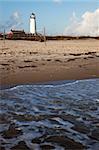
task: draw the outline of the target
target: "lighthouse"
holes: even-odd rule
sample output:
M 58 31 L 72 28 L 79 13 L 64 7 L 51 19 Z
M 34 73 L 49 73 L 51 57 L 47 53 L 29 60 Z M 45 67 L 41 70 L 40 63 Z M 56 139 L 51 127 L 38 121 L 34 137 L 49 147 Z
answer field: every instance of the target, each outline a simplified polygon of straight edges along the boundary
M 36 34 L 36 17 L 34 13 L 33 12 L 30 16 L 30 33 L 32 34 Z

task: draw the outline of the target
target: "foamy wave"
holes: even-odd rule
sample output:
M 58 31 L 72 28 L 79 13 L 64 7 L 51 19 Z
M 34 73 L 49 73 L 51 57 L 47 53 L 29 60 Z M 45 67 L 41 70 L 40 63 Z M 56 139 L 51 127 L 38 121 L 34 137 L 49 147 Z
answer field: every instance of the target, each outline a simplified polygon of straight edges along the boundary
M 23 88 L 39 88 L 37 87 L 42 88 L 42 87 L 47 88 L 54 88 L 59 87 L 59 88 L 67 86 L 76 84 L 81 83 L 82 83 L 86 82 L 84 83 L 89 82 L 93 82 L 98 81 L 99 83 L 99 79 L 85 79 L 83 80 L 77 80 L 73 81 L 75 80 L 70 80 L 70 83 L 67 79 L 67 81 L 63 81 L 65 82 L 61 84 L 61 81 L 57 82 L 58 81 L 53 82 L 46 84 L 48 83 L 44 84 L 43 83 L 41 84 L 33 84 L 23 85 L 19 85 L 12 87 L 8 89 L 2 89 L 5 91 L 18 90 L 16 89 Z

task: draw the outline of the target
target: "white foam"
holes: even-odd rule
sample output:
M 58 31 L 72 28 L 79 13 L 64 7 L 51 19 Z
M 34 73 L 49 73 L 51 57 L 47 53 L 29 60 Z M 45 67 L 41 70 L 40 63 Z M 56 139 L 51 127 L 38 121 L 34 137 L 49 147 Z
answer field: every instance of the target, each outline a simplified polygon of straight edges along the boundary
M 99 102 L 99 99 L 95 99 L 95 101 Z
M 1 91 L 5 90 L 3 91 L 8 91 L 15 90 L 19 88 L 27 88 L 31 87 L 36 88 L 40 87 L 40 88 L 44 87 L 45 88 L 52 88 L 56 87 L 54 88 L 58 87 L 62 87 L 70 85 L 72 85 L 84 82 L 88 82 L 93 81 L 91 82 L 98 80 L 99 83 L 99 79 L 86 79 L 82 80 L 74 80 L 76 81 L 70 80 L 70 82 L 68 83 L 62 83 L 62 85 L 60 80 L 59 84 L 53 84 L 54 83 L 56 82 L 52 82 L 52 84 L 49 84 L 50 83 L 46 84 L 32 84 L 22 85 L 18 85 L 14 87 L 12 87 L 8 89 L 4 89 Z M 56 83 L 58 83 L 57 80 Z M 67 79 L 67 81 L 68 81 L 68 80 Z M 64 82 L 65 82 L 65 81 L 64 80 Z

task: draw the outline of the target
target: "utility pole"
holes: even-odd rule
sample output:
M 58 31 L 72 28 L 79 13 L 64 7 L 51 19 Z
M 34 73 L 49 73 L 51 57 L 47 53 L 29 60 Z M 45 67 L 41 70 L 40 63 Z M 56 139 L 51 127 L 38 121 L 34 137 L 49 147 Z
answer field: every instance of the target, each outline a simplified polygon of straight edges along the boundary
M 44 28 L 44 41 L 46 47 L 46 37 L 45 26 Z
M 5 49 L 5 29 L 4 27 L 3 36 L 3 41 L 2 50 Z
M 4 30 L 3 37 L 4 45 L 5 47 L 5 28 Z

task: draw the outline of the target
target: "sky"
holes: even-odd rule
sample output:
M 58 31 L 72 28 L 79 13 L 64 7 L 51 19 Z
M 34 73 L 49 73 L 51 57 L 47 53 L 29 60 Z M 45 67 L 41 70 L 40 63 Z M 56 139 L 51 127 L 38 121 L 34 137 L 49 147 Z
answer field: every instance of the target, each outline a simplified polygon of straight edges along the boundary
M 90 35 L 95 36 L 99 35 L 99 0 L 0 0 L 0 32 L 2 32 L 5 28 L 7 33 L 11 28 L 14 29 L 23 29 L 26 31 L 24 32 L 29 32 L 29 18 L 32 12 L 36 14 L 37 30 L 37 32 L 42 33 L 43 33 L 44 26 L 46 30 L 46 34 L 53 35 Z

